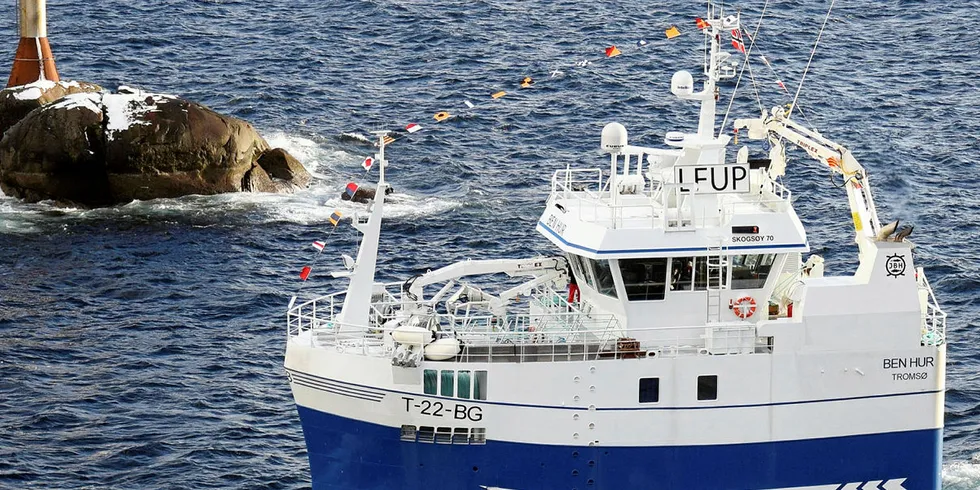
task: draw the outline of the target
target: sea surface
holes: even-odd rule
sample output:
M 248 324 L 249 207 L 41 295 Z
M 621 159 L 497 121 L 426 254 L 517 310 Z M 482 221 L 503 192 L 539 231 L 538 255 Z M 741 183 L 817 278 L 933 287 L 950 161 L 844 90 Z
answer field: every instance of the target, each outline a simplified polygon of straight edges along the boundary
M 337 198 L 348 180 L 370 183 L 359 164 L 373 149 L 341 135 L 420 124 L 426 129 L 391 144 L 389 178 L 398 194 L 382 239 L 381 279 L 399 278 L 458 259 L 552 254 L 555 249 L 533 231 L 555 169 L 601 166 L 607 161 L 598 151 L 600 129 L 611 120 L 625 124 L 635 145 L 659 146 L 667 130 L 695 130 L 696 107 L 669 95 L 669 77 L 677 69 L 700 70 L 702 42 L 693 21 L 704 10 L 701 2 L 462 1 L 50 0 L 49 35 L 62 78 L 91 81 L 112 88 L 123 84 L 182 96 L 252 122 L 274 146 L 286 147 L 318 177 L 312 188 L 290 195 L 243 194 L 155 200 L 90 211 L 0 197 L 0 488 L 307 488 L 310 482 L 302 432 L 284 374 L 285 306 L 293 294 L 308 297 L 344 286 L 326 274 L 356 247 L 357 233 L 346 223 L 333 232 L 327 218 L 336 207 L 349 216 L 356 207 Z M 946 489 L 980 488 L 980 260 L 980 119 L 978 1 L 837 1 L 800 94 L 798 107 L 822 133 L 848 146 L 870 172 L 882 220 L 915 224 L 916 264 L 924 266 L 949 319 L 944 480 Z M 740 83 L 732 114 L 754 116 L 763 108 L 792 101 L 776 84 L 777 76 L 794 93 L 829 6 L 827 2 L 772 0 L 758 33 L 758 49 L 772 64 L 772 71 L 756 57 Z M 845 196 L 822 167 L 795 150 L 786 177 L 815 253 L 826 257 L 828 274 L 851 273 L 856 259 Z M 17 43 L 15 5 L 9 1 L 0 10 L 8 63 Z M 738 3 L 749 32 L 754 32 L 765 1 Z M 726 83 L 719 108 L 723 114 L 735 83 Z M 309 243 L 320 238 L 329 244 L 319 258 Z M 683 35 L 667 42 L 663 31 L 676 24 Z M 459 117 L 437 124 L 431 116 L 441 110 Z M 605 60 L 603 50 L 618 45 L 624 54 Z M 297 279 L 304 265 L 314 266 L 309 282 Z M 536 82 L 530 89 L 517 87 L 525 75 Z M 509 95 L 495 100 L 488 96 L 502 89 Z

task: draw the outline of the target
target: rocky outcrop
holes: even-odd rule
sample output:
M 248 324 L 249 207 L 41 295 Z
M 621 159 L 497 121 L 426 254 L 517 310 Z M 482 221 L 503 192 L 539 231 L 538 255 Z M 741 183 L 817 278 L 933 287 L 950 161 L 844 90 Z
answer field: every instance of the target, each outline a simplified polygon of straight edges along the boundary
M 55 82 L 46 80 L 0 90 L 0 135 L 18 122 L 25 116 L 32 111 L 70 94 L 81 93 L 93 93 L 104 92 L 103 88 L 98 85 L 86 82 L 69 81 L 65 82 Z
M 211 194 L 242 191 L 285 192 L 308 185 L 311 178 L 301 164 L 281 149 L 272 149 L 248 122 L 217 113 L 201 105 L 169 95 L 147 93 L 123 87 L 117 94 L 74 94 L 32 112 L 8 130 L 0 142 L 0 188 L 4 193 L 32 201 L 52 199 L 93 206 L 193 194 Z
M 300 162 L 283 149 L 275 148 L 262 153 L 257 160 L 255 165 L 245 174 L 242 185 L 242 190 L 256 192 L 283 192 L 283 186 L 294 185 L 302 187 L 308 186 L 312 179 Z
M 374 200 L 376 196 L 376 189 L 364 187 L 358 187 L 352 196 L 348 195 L 345 191 L 340 194 L 341 199 L 345 201 L 351 201 L 359 203 L 368 203 Z M 395 191 L 390 186 L 386 188 L 385 195 L 390 195 Z

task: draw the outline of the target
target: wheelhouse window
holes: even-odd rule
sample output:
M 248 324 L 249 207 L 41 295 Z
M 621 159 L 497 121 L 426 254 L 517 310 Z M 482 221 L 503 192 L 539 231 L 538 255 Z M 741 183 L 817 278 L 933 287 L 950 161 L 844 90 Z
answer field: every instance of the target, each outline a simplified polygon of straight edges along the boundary
M 765 286 L 769 273 L 775 260 L 776 254 L 751 254 L 749 255 L 737 255 L 732 257 L 732 289 L 759 289 Z
M 692 290 L 694 271 L 694 257 L 679 257 L 671 259 L 671 291 L 688 291 Z
M 639 381 L 639 403 L 655 403 L 659 402 L 659 378 L 641 378 Z
M 708 401 L 717 399 L 718 378 L 717 375 L 704 375 L 702 376 L 698 376 L 697 381 L 697 399 L 700 401 Z
M 583 282 L 590 287 L 595 288 L 595 281 L 593 277 L 591 268 L 583 257 L 573 254 L 569 254 L 569 259 L 573 269 L 573 271 L 580 282 Z
M 591 265 L 595 275 L 597 291 L 601 294 L 615 298 L 617 297 L 616 290 L 611 268 L 608 260 L 603 260 L 583 259 Z
M 628 259 L 620 259 L 619 264 L 628 299 L 632 301 L 664 300 L 667 283 L 668 258 L 663 257 L 658 258 Z
M 720 257 L 715 256 L 709 257 L 696 257 L 694 263 L 695 274 L 694 287 L 695 290 L 706 290 L 709 286 L 712 288 L 719 288 L 727 284 L 727 266 L 720 265 Z

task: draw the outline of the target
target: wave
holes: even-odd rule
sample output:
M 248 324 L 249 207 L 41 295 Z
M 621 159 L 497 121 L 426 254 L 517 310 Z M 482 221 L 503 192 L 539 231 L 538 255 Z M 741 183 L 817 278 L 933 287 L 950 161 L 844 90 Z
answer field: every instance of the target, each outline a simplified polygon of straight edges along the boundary
M 980 488 L 980 463 L 974 462 L 956 462 L 943 465 L 942 476 L 942 488 L 945 490 L 972 490 Z

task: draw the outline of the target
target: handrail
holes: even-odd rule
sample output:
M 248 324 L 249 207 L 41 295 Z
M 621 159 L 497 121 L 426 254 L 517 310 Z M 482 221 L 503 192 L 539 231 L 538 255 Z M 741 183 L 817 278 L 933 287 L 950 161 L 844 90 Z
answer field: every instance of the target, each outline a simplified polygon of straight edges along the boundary
M 467 310 L 461 316 L 459 307 L 455 313 L 436 313 L 419 303 L 401 303 L 386 289 L 383 301 L 372 304 L 371 325 L 353 325 L 337 321 L 345 292 L 338 292 L 296 305 L 287 312 L 287 330 L 291 342 L 302 342 L 317 348 L 331 348 L 341 352 L 376 357 L 391 357 L 396 345 L 389 334 L 410 317 L 405 312 L 417 306 L 421 322 L 438 322 L 437 335 L 454 337 L 463 345 L 456 362 L 545 362 L 613 358 L 675 357 L 679 355 L 746 354 L 761 352 L 754 325 L 741 323 L 675 327 L 658 327 L 624 330 L 615 315 L 595 315 L 581 311 L 550 288 L 538 288 L 531 298 L 534 308 L 544 313 L 507 315 L 499 317 Z
M 922 267 L 916 268 L 916 276 L 918 288 L 920 294 L 925 294 L 924 308 L 922 314 L 922 330 L 921 344 L 924 346 L 938 346 L 946 343 L 946 326 L 947 314 L 940 308 Z
M 611 200 L 607 182 L 603 181 L 601 168 L 587 169 L 559 169 L 553 175 L 551 181 L 551 195 L 567 201 L 576 201 L 580 204 L 575 209 L 578 219 L 583 221 L 606 222 L 615 229 L 624 227 L 627 219 L 623 217 L 632 214 L 627 210 L 644 210 L 649 216 L 649 226 L 653 228 L 674 229 L 688 229 L 728 224 L 739 209 L 756 210 L 761 206 L 775 212 L 783 212 L 790 206 L 792 194 L 786 187 L 777 181 L 767 178 L 757 184 L 757 194 L 736 199 L 724 199 L 721 204 L 722 212 L 718 217 L 701 215 L 691 205 L 695 191 L 683 188 L 681 184 L 651 181 L 642 176 L 644 185 L 632 193 L 622 195 L 623 199 L 614 205 Z

